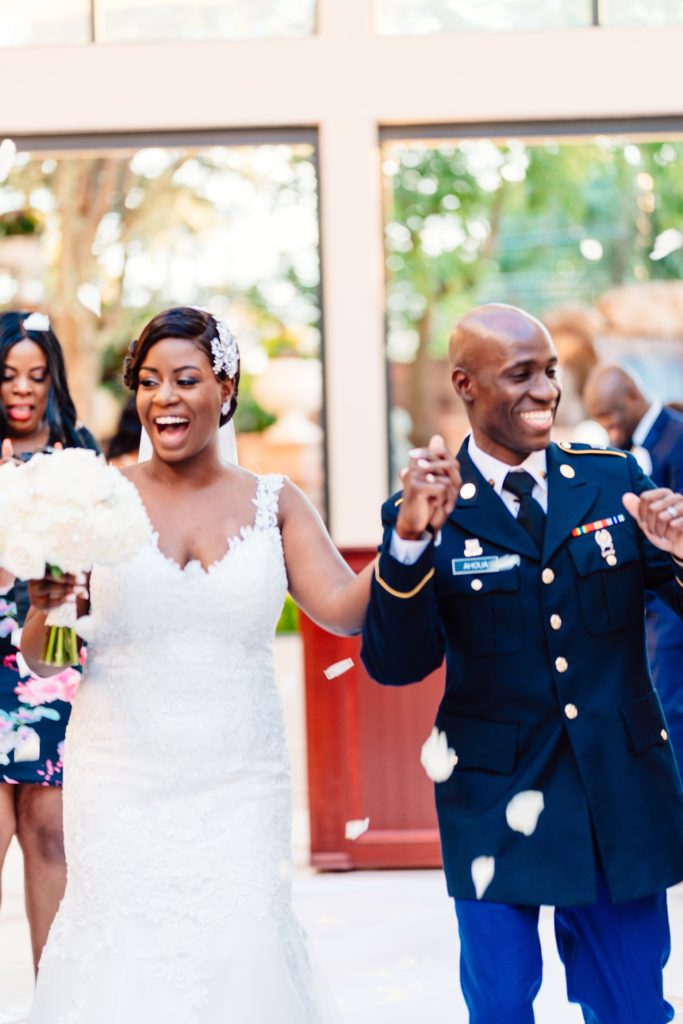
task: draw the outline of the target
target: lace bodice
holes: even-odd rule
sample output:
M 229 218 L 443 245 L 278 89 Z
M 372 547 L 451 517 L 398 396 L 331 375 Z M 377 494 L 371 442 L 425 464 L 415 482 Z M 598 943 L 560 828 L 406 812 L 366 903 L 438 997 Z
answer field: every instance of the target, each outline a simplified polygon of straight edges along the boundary
M 305 939 L 291 912 L 287 865 L 290 858 L 290 780 L 282 711 L 273 669 L 272 642 L 287 583 L 277 515 L 281 476 L 259 477 L 253 522 L 231 541 L 225 555 L 206 570 L 196 560 L 183 568 L 162 553 L 150 525 L 150 543 L 126 564 L 94 570 L 91 580 L 92 614 L 84 632 L 89 642 L 88 662 L 66 737 L 65 830 L 69 876 L 67 892 L 46 947 L 31 1024 L 226 1024 L 232 1020 L 245 1024 L 326 1024 L 336 1018 L 314 983 Z M 108 1009 L 107 992 L 115 992 L 116 1013 Z M 263 984 L 262 970 L 275 987 Z

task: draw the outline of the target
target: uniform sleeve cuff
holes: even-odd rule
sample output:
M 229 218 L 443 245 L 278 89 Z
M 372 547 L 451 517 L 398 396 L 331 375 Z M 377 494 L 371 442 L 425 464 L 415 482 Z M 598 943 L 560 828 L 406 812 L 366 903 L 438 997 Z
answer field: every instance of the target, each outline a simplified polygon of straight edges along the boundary
M 405 564 L 393 557 L 391 550 L 391 538 L 389 538 L 383 547 L 375 563 L 375 582 L 393 597 L 408 599 L 416 595 L 427 585 L 434 575 L 435 570 L 433 565 L 434 551 L 434 544 L 431 538 L 426 541 L 412 542 L 420 545 L 424 544 L 424 549 L 417 559 L 411 564 Z
M 408 540 L 399 536 L 395 529 L 392 531 L 389 549 L 389 553 L 393 559 L 400 562 L 405 565 L 412 565 L 416 563 L 424 552 L 432 539 L 430 533 L 425 532 L 422 538 L 415 540 Z

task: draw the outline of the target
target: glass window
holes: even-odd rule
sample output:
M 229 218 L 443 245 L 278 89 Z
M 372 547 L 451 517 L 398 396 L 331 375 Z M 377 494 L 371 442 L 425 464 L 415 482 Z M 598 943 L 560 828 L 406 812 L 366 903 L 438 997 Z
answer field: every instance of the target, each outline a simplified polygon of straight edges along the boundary
M 0 46 L 19 46 L 57 44 L 86 43 L 91 40 L 91 9 L 90 0 L 0 0 Z
M 286 4 L 273 0 L 97 0 L 97 35 L 99 40 L 114 41 L 181 39 L 185 41 L 201 39 L 238 39 L 264 37 L 283 37 L 309 35 L 315 31 L 315 0 L 287 0 Z
M 663 26 L 683 23 L 683 0 L 604 0 L 604 6 L 602 10 L 602 20 L 606 25 L 623 26 L 631 25 L 652 26 Z
M 472 30 L 493 30 L 504 31 L 516 29 L 525 30 L 586 26 L 592 23 L 592 0 L 546 0 L 542 3 L 532 0 L 375 0 L 378 33 L 389 35 L 415 35 Z
M 387 339 L 392 401 L 391 422 L 393 473 L 405 464 L 409 447 L 426 442 L 433 432 L 442 433 L 456 450 L 466 430 L 465 414 L 451 387 L 447 359 L 449 333 L 458 317 L 484 302 L 509 302 L 543 318 L 552 330 L 563 366 L 564 390 L 557 429 L 578 440 L 575 430 L 584 418 L 581 394 L 586 374 L 598 359 L 623 359 L 638 366 L 650 387 L 664 401 L 679 401 L 683 388 L 683 312 L 678 295 L 683 268 L 683 180 L 680 173 L 683 150 L 682 137 L 649 141 L 600 136 L 582 141 L 480 139 L 429 144 L 393 142 L 384 145 L 383 166 L 386 194 Z
M 317 192 L 314 147 L 309 143 L 245 145 L 165 146 L 70 153 L 19 153 L 0 193 L 0 308 L 36 307 L 49 313 L 65 349 L 71 384 L 82 419 L 104 440 L 112 436 L 125 395 L 121 379 L 122 359 L 128 345 L 154 313 L 172 305 L 198 304 L 225 318 L 237 336 L 243 356 L 237 422 L 240 462 L 260 472 L 281 471 L 296 480 L 324 514 L 324 485 Z

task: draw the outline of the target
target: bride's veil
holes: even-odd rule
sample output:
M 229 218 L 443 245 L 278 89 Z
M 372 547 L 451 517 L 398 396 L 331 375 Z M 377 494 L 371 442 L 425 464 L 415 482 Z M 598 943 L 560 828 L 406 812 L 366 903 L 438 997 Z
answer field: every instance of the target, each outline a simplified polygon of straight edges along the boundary
M 219 444 L 221 457 L 224 462 L 238 465 L 238 458 L 235 427 L 232 420 L 231 420 L 219 429 Z M 142 462 L 147 461 L 151 458 L 153 450 L 150 438 L 145 429 L 143 427 L 140 442 L 138 458 L 138 462 Z

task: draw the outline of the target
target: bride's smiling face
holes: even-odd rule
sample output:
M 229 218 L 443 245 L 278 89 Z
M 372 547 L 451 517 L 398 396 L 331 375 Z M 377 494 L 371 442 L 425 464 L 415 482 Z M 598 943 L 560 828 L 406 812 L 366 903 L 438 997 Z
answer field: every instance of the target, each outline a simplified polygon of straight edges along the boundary
M 165 462 L 181 462 L 199 454 L 217 436 L 221 405 L 231 397 L 233 390 L 232 380 L 218 381 L 207 356 L 191 339 L 164 338 L 149 349 L 139 370 L 136 398 L 138 412 L 143 426 L 149 434 L 155 453 Z

